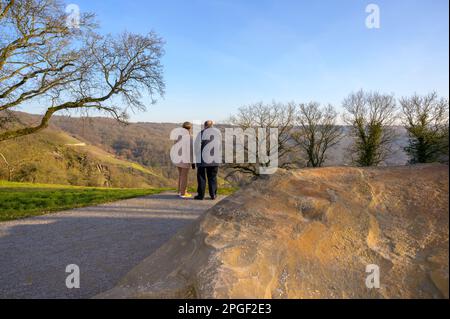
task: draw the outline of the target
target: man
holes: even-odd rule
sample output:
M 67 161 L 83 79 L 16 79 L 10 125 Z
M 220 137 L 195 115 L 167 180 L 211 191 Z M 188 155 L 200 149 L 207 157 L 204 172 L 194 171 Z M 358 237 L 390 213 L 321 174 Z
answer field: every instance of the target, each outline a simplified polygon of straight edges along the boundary
M 197 166 L 197 180 L 198 184 L 197 195 L 194 199 L 199 200 L 203 200 L 205 196 L 206 182 L 208 182 L 209 194 L 212 200 L 216 199 L 217 195 L 217 177 L 220 161 L 208 158 L 205 158 L 203 151 L 206 146 L 214 140 L 213 136 L 205 140 L 206 137 L 204 135 L 206 130 L 213 128 L 213 121 L 209 120 L 204 123 L 204 128 L 199 135 L 197 139 L 196 143 L 201 143 L 201 159 Z M 215 141 L 219 143 L 215 144 L 219 146 L 221 141 Z M 218 148 L 213 150 L 216 152 L 219 152 Z M 213 159 L 214 155 L 215 154 L 211 154 Z

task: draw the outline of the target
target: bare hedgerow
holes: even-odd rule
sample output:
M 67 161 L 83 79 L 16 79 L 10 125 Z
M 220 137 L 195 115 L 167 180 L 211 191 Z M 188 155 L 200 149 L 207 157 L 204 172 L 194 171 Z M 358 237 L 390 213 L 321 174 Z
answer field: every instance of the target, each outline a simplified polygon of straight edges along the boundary
M 448 161 L 449 108 L 448 98 L 438 98 L 437 93 L 433 92 L 422 97 L 416 94 L 410 97 L 403 97 L 400 101 L 402 112 L 402 121 L 409 135 L 409 144 L 405 149 L 410 158 L 410 163 L 429 163 L 443 160 L 446 156 Z
M 397 116 L 396 100 L 392 94 L 381 94 L 377 92 L 365 92 L 361 90 L 355 93 L 351 93 L 343 102 L 343 107 L 345 111 L 343 118 L 346 124 L 350 126 L 354 142 L 349 152 L 354 163 L 360 166 L 376 166 L 383 162 L 392 152 L 392 143 L 396 136 L 394 127 Z
M 270 141 L 269 132 L 270 128 L 278 128 L 278 143 L 275 145 L 267 145 L 265 156 L 270 157 L 274 150 L 278 150 L 278 162 L 280 168 L 290 168 L 292 164 L 290 156 L 294 150 L 294 145 L 292 144 L 291 137 L 292 130 L 295 123 L 295 106 L 292 102 L 286 104 L 274 102 L 267 104 L 259 102 L 247 106 L 241 107 L 236 114 L 229 119 L 230 124 L 245 131 L 248 129 L 255 129 L 254 132 L 259 128 L 264 128 L 266 133 L 265 139 L 261 139 L 258 135 L 252 137 L 256 142 L 256 150 L 260 149 L 261 141 Z M 237 173 L 243 174 L 248 176 L 255 177 L 260 175 L 260 167 L 266 167 L 271 164 L 268 162 L 264 163 L 260 161 L 261 154 L 250 154 L 256 157 L 256 163 L 234 163 L 226 165 L 227 170 L 231 172 L 226 176 L 229 177 Z M 249 157 L 249 152 L 254 152 L 249 149 L 247 144 L 243 145 L 245 157 Z
M 343 136 L 342 127 L 337 125 L 337 119 L 338 115 L 332 105 L 322 106 L 316 102 L 303 103 L 298 106 L 296 122 L 298 130 L 292 133 L 293 140 L 299 145 L 301 152 L 306 158 L 308 167 L 320 167 L 325 163 L 327 152 L 331 148 L 339 143 Z

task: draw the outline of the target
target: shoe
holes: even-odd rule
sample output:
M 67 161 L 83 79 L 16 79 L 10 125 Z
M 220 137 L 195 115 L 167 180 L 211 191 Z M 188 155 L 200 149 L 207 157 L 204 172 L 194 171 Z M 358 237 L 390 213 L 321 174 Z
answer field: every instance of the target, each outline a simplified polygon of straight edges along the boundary
M 215 200 L 216 198 L 216 196 L 211 196 L 210 198 L 211 200 Z
M 186 195 L 180 195 L 180 198 L 184 199 L 188 199 L 192 198 L 192 195 L 188 193 L 184 194 Z
M 197 196 L 194 197 L 195 200 L 201 200 L 205 199 L 201 197 L 197 195 Z

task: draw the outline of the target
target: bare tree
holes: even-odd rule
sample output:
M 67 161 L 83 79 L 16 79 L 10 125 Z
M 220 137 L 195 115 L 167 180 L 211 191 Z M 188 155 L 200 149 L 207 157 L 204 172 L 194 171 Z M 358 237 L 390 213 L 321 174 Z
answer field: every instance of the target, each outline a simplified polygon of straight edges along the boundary
M 409 154 L 411 163 L 423 163 L 436 162 L 444 156 L 448 154 L 448 136 L 449 114 L 449 106 L 448 99 L 443 98 L 439 99 L 437 93 L 433 92 L 425 96 L 420 96 L 416 94 L 410 97 L 403 97 L 400 101 L 403 123 L 409 135 L 409 145 L 404 149 Z
M 119 36 L 100 36 L 93 31 L 95 25 L 92 14 L 85 14 L 80 17 L 80 28 L 73 28 L 66 24 L 67 17 L 63 4 L 56 0 L 0 0 L 0 33 L 2 37 L 0 41 L 0 113 L 6 118 L 5 113 L 15 108 L 35 102 L 49 104 L 39 123 L 19 128 L 15 127 L 0 131 L 0 141 L 34 133 L 46 128 L 52 115 L 58 111 L 78 109 L 93 109 L 106 112 L 121 121 L 126 120 L 128 109 L 144 109 L 146 105 L 142 103 L 143 92 L 147 92 L 154 103 L 156 95 L 164 95 L 164 85 L 160 60 L 163 53 L 163 40 L 152 32 L 146 35 L 124 33 Z
M 352 134 L 354 138 L 354 144 L 351 150 L 352 159 L 358 166 L 374 166 L 378 165 L 385 160 L 392 151 L 391 147 L 393 139 L 395 138 L 395 133 L 393 126 L 396 120 L 396 102 L 393 95 L 383 94 L 376 92 L 371 92 L 367 93 L 361 90 L 355 93 L 351 93 L 343 102 L 343 107 L 346 112 L 344 115 L 344 121 L 352 127 Z
M 6 168 L 8 172 L 8 181 L 12 181 L 12 175 L 15 170 L 15 167 L 10 164 L 7 160 L 5 156 L 1 153 L 0 154 L 0 158 L 2 159 L 5 164 Z
M 238 113 L 230 118 L 229 122 L 244 131 L 248 129 L 254 129 L 257 148 L 258 149 L 263 141 L 270 142 L 269 133 L 269 128 L 278 128 L 278 143 L 275 145 L 267 145 L 265 156 L 269 156 L 274 150 L 278 150 L 278 162 L 280 168 L 288 168 L 292 165 L 290 155 L 293 150 L 293 146 L 291 142 L 291 133 L 295 119 L 295 105 L 292 103 L 285 104 L 273 102 L 270 104 L 265 104 L 261 102 L 242 107 L 238 111 Z M 237 163 L 229 164 L 228 167 L 231 171 L 230 175 L 237 173 L 247 174 L 251 176 L 260 176 L 260 167 L 266 167 L 271 163 L 260 161 L 261 154 L 258 154 L 256 163 Z M 265 140 L 257 135 L 257 128 L 264 128 L 266 133 Z M 243 146 L 247 155 L 253 150 L 249 150 L 248 145 Z
M 299 130 L 293 133 L 292 137 L 300 147 L 303 154 L 305 154 L 307 158 L 307 167 L 321 167 L 324 163 L 326 159 L 326 154 L 329 149 L 339 143 L 343 136 L 341 127 L 336 124 L 336 120 L 338 115 L 332 105 L 321 107 L 319 103 L 313 102 L 305 104 L 299 104 L 297 120 Z

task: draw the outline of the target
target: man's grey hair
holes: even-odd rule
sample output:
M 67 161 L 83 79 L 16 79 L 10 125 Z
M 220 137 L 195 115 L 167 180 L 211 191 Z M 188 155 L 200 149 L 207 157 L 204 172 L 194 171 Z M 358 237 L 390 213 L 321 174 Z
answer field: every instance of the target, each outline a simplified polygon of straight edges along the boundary
M 209 121 L 205 121 L 204 126 L 206 128 L 211 128 L 214 124 L 215 123 L 211 120 L 207 120 Z

